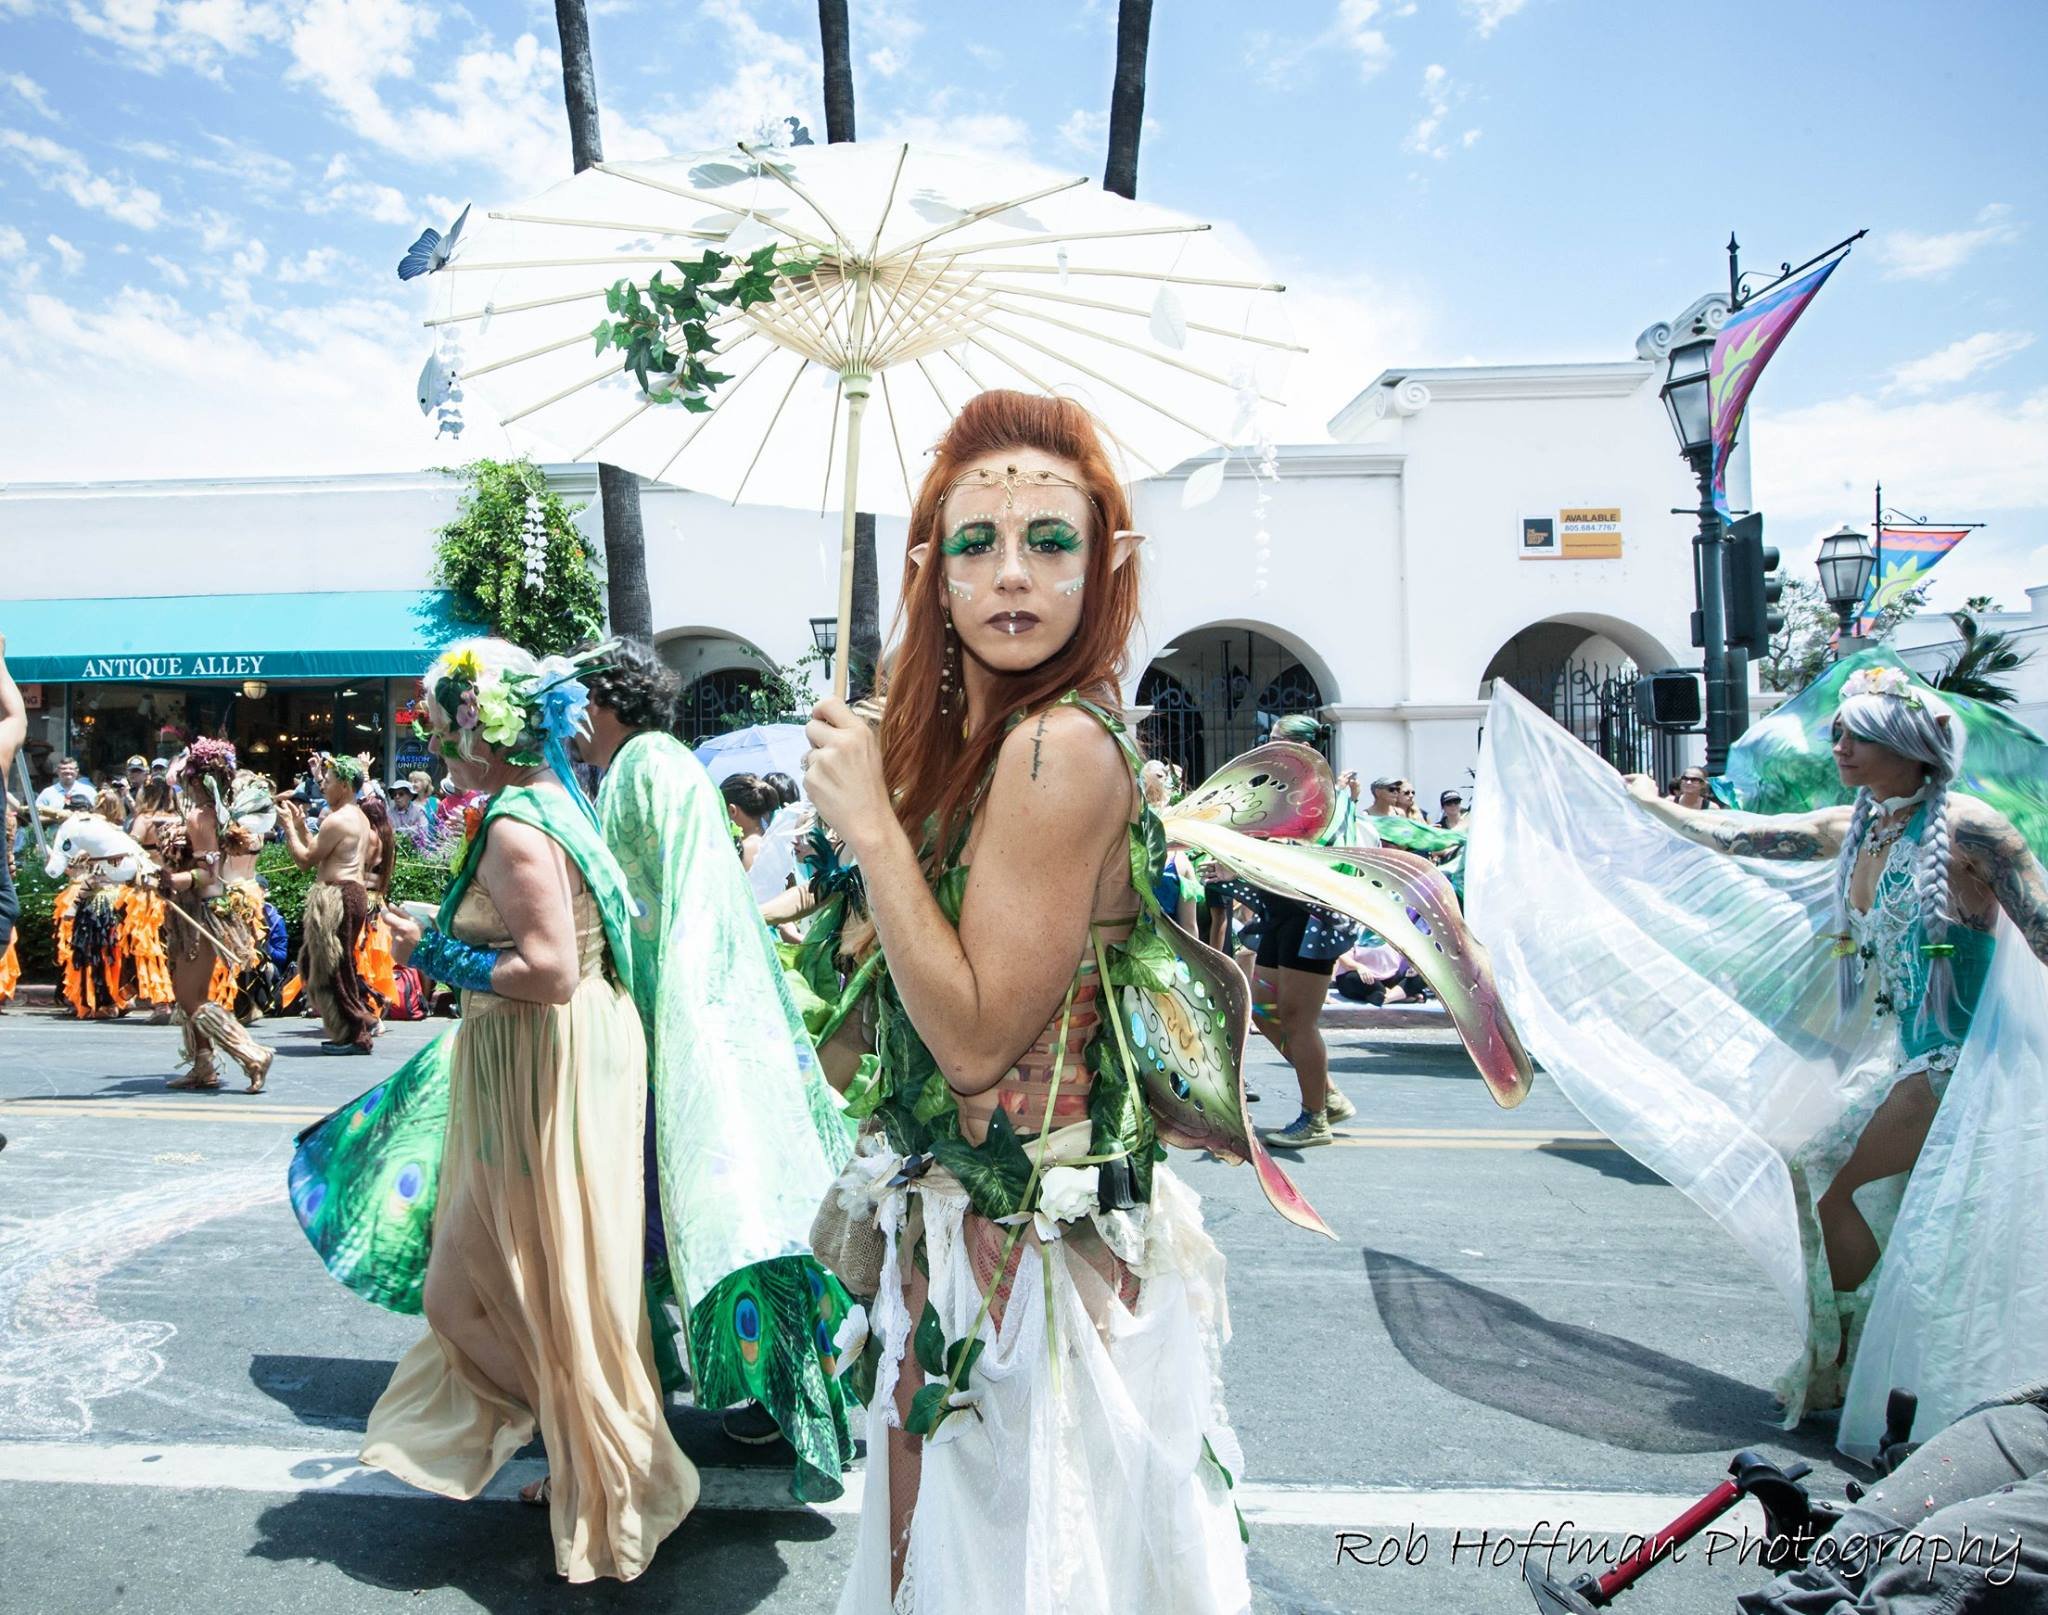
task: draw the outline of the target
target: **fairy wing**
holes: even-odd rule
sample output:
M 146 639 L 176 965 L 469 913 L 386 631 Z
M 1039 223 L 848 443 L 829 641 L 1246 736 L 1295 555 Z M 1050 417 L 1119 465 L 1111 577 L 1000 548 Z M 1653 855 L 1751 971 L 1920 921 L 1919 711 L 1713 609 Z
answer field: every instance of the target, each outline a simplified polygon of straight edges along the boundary
M 1390 848 L 1323 848 L 1274 843 L 1243 836 L 1214 824 L 1185 821 L 1174 811 L 1166 823 L 1170 838 L 1197 849 L 1260 888 L 1348 915 L 1379 934 L 1402 954 L 1439 996 L 1497 1103 L 1508 1108 L 1521 1102 L 1532 1081 L 1532 1064 L 1504 1010 L 1485 950 L 1468 929 L 1446 878 L 1424 859 Z
M 1314 748 L 1294 742 L 1273 742 L 1233 758 L 1169 810 L 1170 821 L 1219 825 L 1243 835 L 1311 841 L 1319 836 L 1336 812 L 1336 790 L 1327 761 Z
M 401 1313 L 420 1313 L 447 1120 L 452 1033 L 421 1049 L 392 1076 L 301 1134 L 289 1170 L 290 1202 L 301 1226 L 329 1272 L 342 1284 L 373 1303 Z
M 1129 1055 L 1136 1067 L 1162 1141 L 1181 1148 L 1206 1151 L 1230 1163 L 1251 1161 L 1267 1199 L 1282 1216 L 1302 1227 L 1334 1237 L 1332 1231 L 1268 1153 L 1254 1133 L 1242 1082 L 1243 1056 L 1250 1015 L 1250 993 L 1242 972 L 1224 955 L 1210 948 L 1161 913 L 1141 921 L 1117 971 L 1116 1005 Z

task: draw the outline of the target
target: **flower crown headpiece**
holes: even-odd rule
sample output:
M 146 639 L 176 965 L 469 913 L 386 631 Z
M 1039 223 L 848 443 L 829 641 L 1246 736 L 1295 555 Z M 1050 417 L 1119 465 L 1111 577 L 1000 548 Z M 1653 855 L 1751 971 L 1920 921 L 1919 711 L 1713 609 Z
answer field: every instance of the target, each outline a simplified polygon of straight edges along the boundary
M 486 671 L 473 650 L 456 655 L 432 689 L 435 704 L 453 720 L 457 735 L 436 738 L 425 715 L 415 722 L 419 736 L 449 761 L 461 757 L 460 733 L 480 731 L 485 741 L 505 754 L 509 762 L 519 766 L 538 766 L 546 762 L 550 742 L 562 748 L 570 737 L 587 733 L 588 690 L 582 680 L 585 675 L 609 670 L 613 664 L 608 658 L 619 642 L 612 640 L 572 657 L 556 655 L 542 659 L 533 673 Z
M 328 755 L 323 759 L 326 769 L 344 779 L 353 787 L 359 787 L 366 775 L 363 766 L 354 756 Z
M 1887 666 L 1861 669 L 1852 675 L 1842 687 L 1842 700 L 1871 695 L 1888 697 L 1900 700 L 1913 709 L 1919 709 L 1923 704 L 1911 675 L 1903 668 Z

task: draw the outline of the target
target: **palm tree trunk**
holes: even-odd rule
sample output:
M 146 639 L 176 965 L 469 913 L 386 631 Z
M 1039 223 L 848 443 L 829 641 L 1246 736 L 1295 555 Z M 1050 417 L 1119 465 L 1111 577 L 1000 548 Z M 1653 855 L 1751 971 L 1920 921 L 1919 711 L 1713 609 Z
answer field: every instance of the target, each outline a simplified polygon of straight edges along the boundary
M 874 515 L 864 512 L 856 514 L 850 644 L 837 653 L 848 657 L 849 697 L 857 701 L 871 689 L 880 657 L 879 576 Z M 827 143 L 852 142 L 855 138 L 855 105 L 851 61 L 851 44 L 847 0 L 818 0 Z
M 1135 200 L 1137 169 L 1143 112 L 1152 0 L 1119 0 L 1115 75 L 1111 100 L 1108 151 L 1104 190 Z
M 624 468 L 601 463 L 598 469 L 611 632 L 653 642 L 653 627 L 638 479 Z M 597 92 L 585 0 L 555 0 L 574 171 L 579 172 L 603 160 Z

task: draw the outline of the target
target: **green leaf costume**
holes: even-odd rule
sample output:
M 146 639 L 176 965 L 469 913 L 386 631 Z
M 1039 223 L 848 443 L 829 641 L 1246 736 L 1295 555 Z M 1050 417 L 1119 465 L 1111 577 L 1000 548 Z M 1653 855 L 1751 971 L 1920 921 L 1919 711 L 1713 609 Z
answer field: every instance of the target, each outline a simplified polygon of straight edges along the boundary
M 802 1501 L 834 1498 L 853 1448 L 832 1342 L 849 1303 L 843 1289 L 809 1255 L 809 1226 L 833 1179 L 851 1156 L 852 1134 L 822 1075 L 774 946 L 732 847 L 724 801 L 698 761 L 672 736 L 649 732 L 629 739 L 606 772 L 597 802 L 601 826 L 640 908 L 629 924 L 633 993 L 647 1034 L 659 1193 L 670 1272 L 683 1308 L 697 1403 L 709 1408 L 757 1398 L 775 1418 L 799 1456 L 792 1489 Z

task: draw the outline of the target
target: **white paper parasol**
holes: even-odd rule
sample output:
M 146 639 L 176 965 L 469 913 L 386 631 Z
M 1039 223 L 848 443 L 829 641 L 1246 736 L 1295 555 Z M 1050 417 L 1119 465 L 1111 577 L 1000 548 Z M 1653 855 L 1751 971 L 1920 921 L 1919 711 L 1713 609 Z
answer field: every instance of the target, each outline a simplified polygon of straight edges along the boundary
M 843 144 L 781 151 L 751 148 L 594 167 L 516 208 L 491 212 L 462 237 L 451 261 L 435 275 L 434 324 L 458 339 L 460 381 L 516 438 L 546 455 L 607 463 L 734 501 L 843 510 L 839 643 L 847 645 L 854 508 L 906 514 L 928 450 L 969 395 L 994 386 L 1073 396 L 1088 406 L 1111 436 L 1134 480 L 1169 469 L 1208 446 L 1245 441 L 1255 405 L 1273 396 L 1291 342 L 1274 284 L 1196 221 L 1027 164 L 964 158 L 899 145 Z M 593 353 L 608 288 L 716 249 L 739 256 L 773 243 L 811 263 L 808 272 L 777 278 L 773 300 L 715 319 L 713 366 L 732 377 L 711 394 L 708 414 L 653 401 L 614 351 Z

